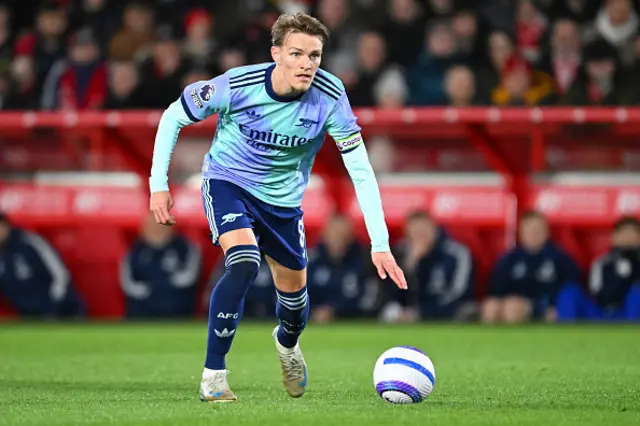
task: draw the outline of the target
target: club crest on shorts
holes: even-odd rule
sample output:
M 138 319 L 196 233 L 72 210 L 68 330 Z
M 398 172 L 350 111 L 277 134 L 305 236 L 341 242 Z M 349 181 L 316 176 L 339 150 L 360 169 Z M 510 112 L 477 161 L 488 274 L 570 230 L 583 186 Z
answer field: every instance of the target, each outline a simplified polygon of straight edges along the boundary
M 201 87 L 199 91 L 199 96 L 204 102 L 208 101 L 212 98 L 214 94 L 216 89 L 214 84 L 207 83 L 202 86 Z

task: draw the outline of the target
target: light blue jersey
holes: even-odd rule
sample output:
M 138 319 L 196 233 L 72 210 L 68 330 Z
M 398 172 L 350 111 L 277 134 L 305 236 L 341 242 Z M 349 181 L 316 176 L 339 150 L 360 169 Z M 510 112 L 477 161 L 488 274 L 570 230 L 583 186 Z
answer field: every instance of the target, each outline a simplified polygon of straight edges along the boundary
M 321 147 L 327 133 L 332 136 L 343 155 L 343 159 L 354 185 L 374 251 L 389 251 L 389 238 L 376 179 L 370 164 L 357 123 L 341 81 L 326 71 L 318 70 L 308 91 L 295 98 L 279 96 L 272 88 L 271 77 L 275 63 L 265 63 L 232 69 L 210 80 L 193 83 L 185 88 L 179 100 L 170 105 L 163 115 L 157 131 L 150 182 L 151 193 L 169 190 L 167 175 L 170 161 L 180 128 L 218 113 L 218 123 L 211 148 L 205 157 L 202 170 L 203 178 L 222 180 L 236 184 L 260 200 L 275 206 L 286 207 L 300 207 L 306 189 L 315 157 Z
M 205 158 L 202 171 L 203 177 L 229 181 L 238 185 L 259 199 L 270 204 L 285 207 L 299 207 L 309 179 L 314 159 L 328 133 L 338 142 L 338 146 L 352 149 L 362 142 L 360 131 L 340 80 L 328 73 L 319 70 L 309 90 L 297 98 L 287 98 L 277 95 L 271 87 L 271 73 L 276 65 L 268 63 L 235 68 L 209 81 L 195 83 L 187 86 L 181 96 L 181 103 L 192 121 L 199 121 L 218 112 L 218 125 L 210 151 Z

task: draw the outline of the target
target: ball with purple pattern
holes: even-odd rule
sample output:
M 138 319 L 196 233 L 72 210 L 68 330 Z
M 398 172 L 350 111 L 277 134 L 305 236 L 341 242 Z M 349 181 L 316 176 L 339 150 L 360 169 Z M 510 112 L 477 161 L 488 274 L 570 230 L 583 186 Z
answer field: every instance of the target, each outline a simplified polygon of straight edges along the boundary
M 390 403 L 399 404 L 412 404 L 422 402 L 433 390 L 435 383 L 435 370 L 431 359 L 423 352 L 415 347 L 407 346 L 398 346 L 385 351 L 377 360 L 374 370 L 374 385 L 377 392 L 382 399 Z

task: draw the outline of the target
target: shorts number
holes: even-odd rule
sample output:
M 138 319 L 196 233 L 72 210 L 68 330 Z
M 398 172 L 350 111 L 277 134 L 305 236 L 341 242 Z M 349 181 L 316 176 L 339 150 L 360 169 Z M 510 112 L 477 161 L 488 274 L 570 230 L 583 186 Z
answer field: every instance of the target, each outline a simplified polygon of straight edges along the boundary
M 300 219 L 298 223 L 299 240 L 301 248 L 303 249 L 303 253 L 305 258 L 306 258 L 306 242 L 304 224 L 302 219 Z

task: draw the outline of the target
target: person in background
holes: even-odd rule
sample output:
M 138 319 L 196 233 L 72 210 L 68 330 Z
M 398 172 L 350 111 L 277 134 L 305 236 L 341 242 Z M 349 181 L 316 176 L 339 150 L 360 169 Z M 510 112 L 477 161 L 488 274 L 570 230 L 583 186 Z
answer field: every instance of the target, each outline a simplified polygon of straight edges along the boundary
M 555 84 L 555 91 L 560 96 L 564 95 L 571 86 L 579 74 L 582 64 L 582 47 L 578 24 L 574 21 L 565 18 L 555 21 L 553 25 L 550 43 L 550 50 L 541 61 L 541 69 L 545 72 L 553 77 Z
M 488 57 L 485 63 L 475 64 L 474 65 L 480 65 L 480 69 L 477 73 L 477 87 L 479 90 L 479 97 L 483 100 L 483 104 L 490 103 L 492 89 L 498 86 L 500 81 L 500 77 L 503 73 L 508 60 L 515 54 L 515 41 L 509 33 L 499 30 L 493 30 L 487 38 L 487 43 Z
M 39 235 L 12 226 L 7 216 L 0 212 L 0 293 L 18 313 L 21 317 L 28 317 L 48 319 L 71 317 L 79 317 L 84 315 L 84 307 L 72 284 L 72 280 L 66 267 L 53 247 Z
M 308 288 L 311 307 L 311 320 L 317 323 L 328 323 L 337 319 L 362 317 L 369 314 L 374 304 L 377 294 L 377 282 L 368 281 L 365 264 L 367 254 L 365 249 L 355 240 L 351 221 L 344 215 L 335 215 L 327 222 L 321 241 L 309 252 L 308 281 Z
M 476 100 L 475 97 L 476 92 L 475 79 L 473 72 L 467 66 L 460 65 L 449 68 L 445 76 L 445 90 L 449 106 L 462 107 L 474 105 Z
M 132 318 L 192 317 L 195 313 L 197 294 L 197 285 L 201 270 L 201 254 L 199 248 L 184 237 L 176 234 L 173 228 L 156 224 L 153 215 L 149 215 L 144 222 L 140 238 L 135 242 L 121 262 L 120 271 L 121 286 L 126 300 L 126 317 Z
M 103 107 L 108 95 L 108 73 L 106 65 L 102 60 L 99 47 L 90 28 L 84 28 L 75 33 L 71 41 L 68 59 L 60 60 L 52 67 L 44 83 L 42 102 L 43 109 L 74 110 L 99 109 Z
M 547 74 L 535 69 L 524 59 L 516 55 L 508 59 L 502 72 L 500 84 L 492 91 L 491 98 L 493 106 L 524 106 L 528 107 L 551 104 L 553 100 L 554 88 L 553 78 Z
M 524 214 L 519 225 L 519 245 L 502 256 L 494 267 L 489 281 L 489 296 L 482 307 L 482 322 L 487 323 L 520 323 L 535 319 L 543 318 L 550 322 L 555 321 L 557 316 L 556 306 L 558 291 L 564 285 L 578 285 L 580 277 L 579 269 L 575 261 L 550 240 L 548 223 L 542 213 L 531 211 Z
M 388 303 L 383 307 L 380 318 L 384 322 L 414 322 L 420 320 L 466 320 L 472 317 L 475 309 L 472 301 L 474 284 L 474 265 L 470 249 L 452 238 L 435 221 L 428 213 L 419 211 L 410 215 L 407 221 L 404 240 L 395 249 L 408 280 L 408 292 L 393 291 L 390 295 Z
M 122 16 L 122 26 L 110 40 L 108 48 L 108 55 L 111 60 L 138 61 L 143 60 L 149 56 L 151 52 L 155 38 L 155 14 L 151 2 L 140 0 L 136 0 L 127 3 Z
M 105 103 L 104 108 L 113 110 L 120 109 L 132 109 L 149 107 L 151 103 L 148 95 L 144 92 L 143 87 L 140 82 L 139 72 L 135 64 L 131 61 L 114 61 L 109 64 L 109 95 Z
M 633 104 L 637 99 L 638 86 L 635 82 L 636 76 L 632 74 L 631 79 L 624 79 L 624 73 L 621 69 L 618 54 L 615 48 L 602 38 L 587 45 L 584 50 L 584 65 L 578 75 L 564 95 L 559 99 L 558 104 L 563 105 L 607 105 L 612 106 Z
M 558 321 L 570 321 L 583 319 L 594 320 L 640 321 L 640 221 L 633 217 L 625 217 L 620 219 L 615 223 L 611 238 L 611 250 L 596 260 L 591 267 L 588 294 L 579 285 L 567 285 L 561 289 L 558 299 Z
M 409 104 L 414 105 L 446 105 L 446 98 L 444 90 L 444 80 L 447 69 L 458 62 L 456 39 L 452 30 L 447 24 L 437 22 L 430 26 L 426 35 L 424 50 L 415 63 L 407 69 L 406 78 L 409 94 Z

